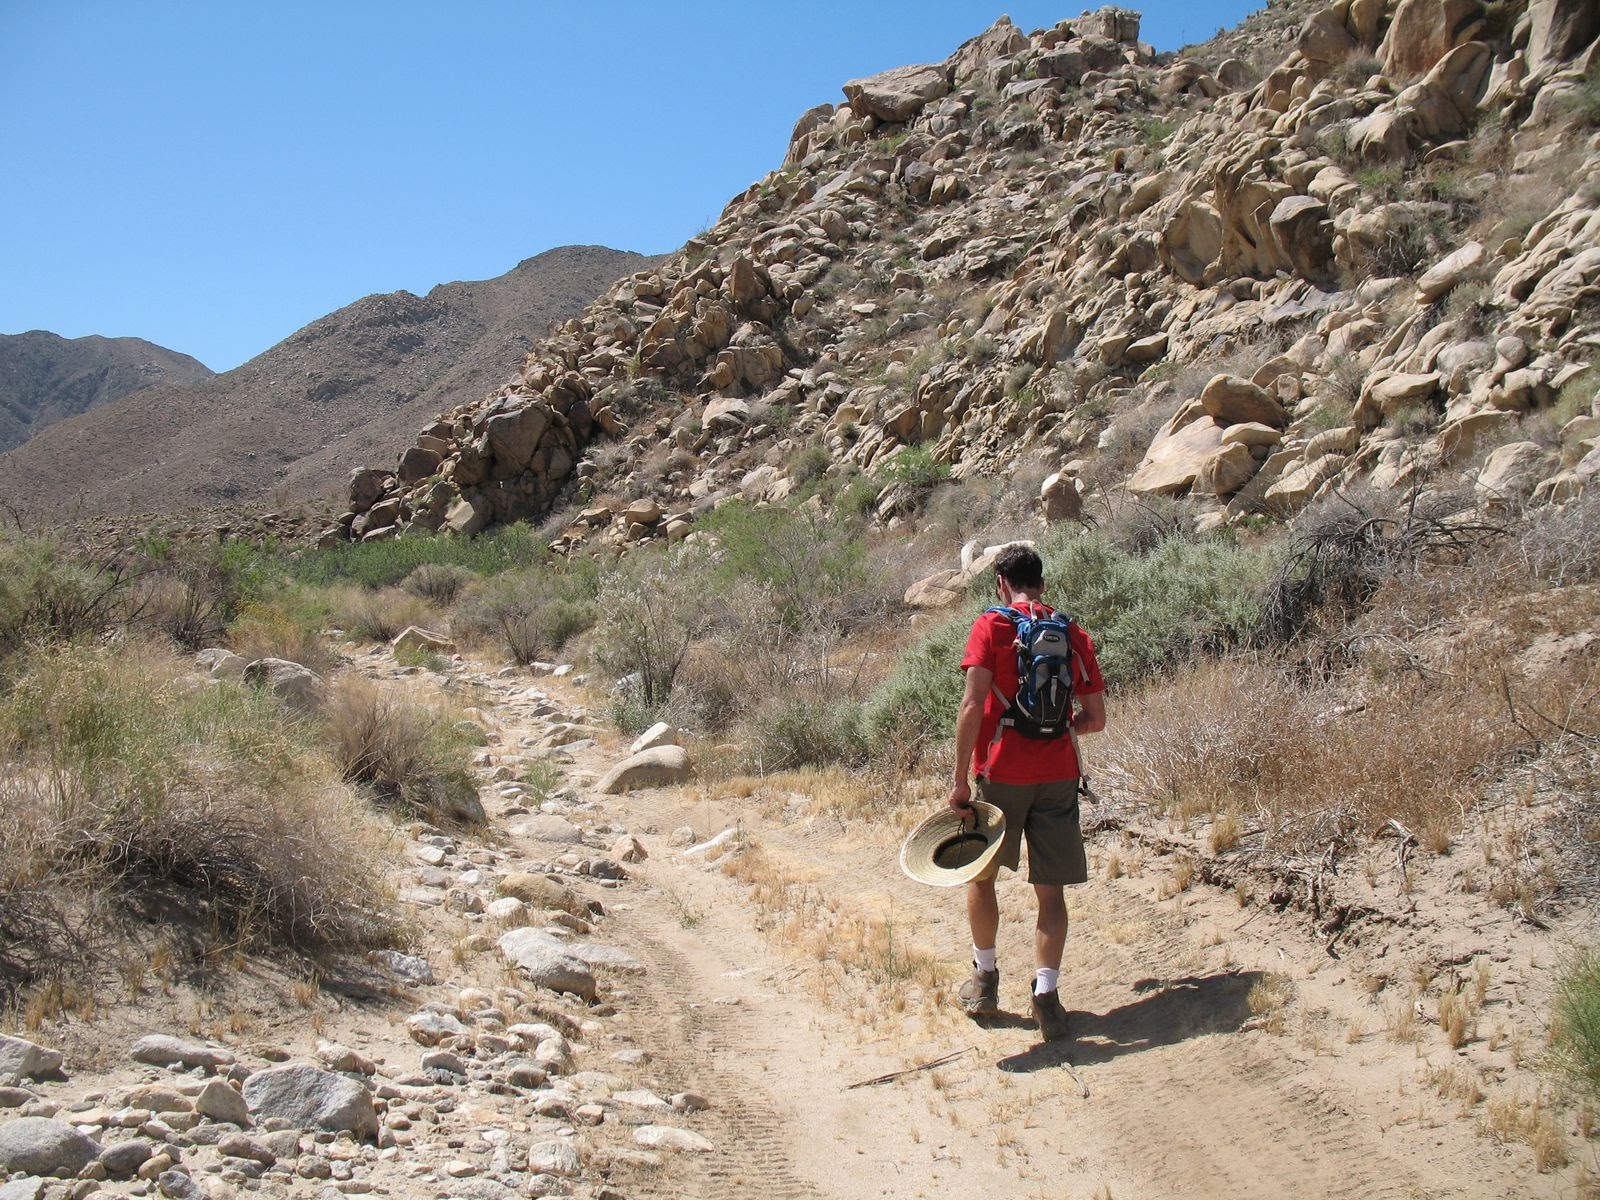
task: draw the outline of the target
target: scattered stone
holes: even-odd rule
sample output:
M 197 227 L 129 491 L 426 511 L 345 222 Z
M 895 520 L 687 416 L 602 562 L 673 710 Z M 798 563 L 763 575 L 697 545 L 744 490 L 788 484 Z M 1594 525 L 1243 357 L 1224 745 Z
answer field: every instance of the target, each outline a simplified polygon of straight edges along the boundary
M 635 755 L 660 746 L 681 745 L 681 736 L 677 728 L 666 722 L 656 722 L 636 738 L 630 747 L 629 754 Z
M 244 1086 L 244 1096 L 253 1114 L 282 1118 L 299 1128 L 318 1129 L 334 1132 L 347 1131 L 361 1140 L 376 1137 L 378 1123 L 369 1089 L 347 1077 L 307 1065 L 292 1065 L 265 1069 L 250 1076 Z
M 555 1176 L 559 1178 L 576 1178 L 581 1172 L 581 1163 L 576 1150 L 569 1143 L 554 1141 L 546 1141 L 533 1144 L 529 1149 L 527 1163 L 530 1172 Z
M 648 857 L 648 850 L 638 838 L 631 835 L 625 835 L 614 843 L 611 850 L 612 857 L 622 863 L 635 864 L 645 861 Z
M 213 1120 L 229 1123 L 247 1128 L 251 1123 L 248 1106 L 240 1092 L 222 1080 L 214 1079 L 208 1081 L 194 1099 L 194 1111 Z
M 649 1149 L 679 1152 L 706 1153 L 714 1150 L 713 1144 L 703 1136 L 692 1131 L 669 1126 L 646 1125 L 635 1129 L 634 1140 L 639 1146 Z
M 60 1052 L 20 1038 L 0 1034 L 0 1076 L 13 1076 L 26 1079 L 38 1079 L 55 1075 L 62 1066 L 63 1056 Z
M 551 990 L 573 994 L 587 1001 L 595 999 L 598 990 L 594 975 L 586 963 L 569 953 L 564 943 L 540 930 L 524 928 L 509 931 L 500 938 L 499 946 L 503 955 L 534 985 Z
M 70 1124 L 44 1117 L 23 1116 L 0 1126 L 0 1172 L 19 1172 L 48 1177 L 62 1170 L 74 1176 L 101 1155 L 101 1146 Z
M 619 794 L 640 788 L 670 785 L 683 782 L 689 776 L 691 765 L 689 755 L 682 746 L 664 745 L 632 755 L 606 772 L 595 785 L 595 790 L 601 794 Z
M 128 1179 L 134 1177 L 138 1171 L 155 1153 L 155 1144 L 147 1138 L 134 1138 L 107 1147 L 100 1155 L 99 1161 L 112 1179 Z
M 211 1048 L 201 1043 L 186 1041 L 167 1035 L 154 1034 L 141 1037 L 130 1047 L 129 1056 L 134 1061 L 156 1066 L 169 1067 L 177 1066 L 213 1070 L 233 1065 L 235 1057 L 225 1050 Z
M 250 663 L 245 669 L 244 678 L 247 683 L 270 691 L 291 708 L 301 713 L 313 713 L 321 710 L 326 694 L 326 687 L 320 676 L 298 663 L 276 658 L 264 658 Z

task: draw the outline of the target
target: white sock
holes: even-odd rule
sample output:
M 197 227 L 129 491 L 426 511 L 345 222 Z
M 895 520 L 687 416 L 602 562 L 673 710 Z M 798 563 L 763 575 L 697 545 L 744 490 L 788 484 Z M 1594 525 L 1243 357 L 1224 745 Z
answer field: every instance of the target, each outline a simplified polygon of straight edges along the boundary
M 1056 991 L 1058 984 L 1060 969 L 1042 967 L 1037 969 L 1034 986 L 1034 994 L 1041 995 Z
M 973 955 L 975 966 L 982 971 L 988 972 L 997 970 L 996 953 L 996 948 L 981 949 L 973 945 Z

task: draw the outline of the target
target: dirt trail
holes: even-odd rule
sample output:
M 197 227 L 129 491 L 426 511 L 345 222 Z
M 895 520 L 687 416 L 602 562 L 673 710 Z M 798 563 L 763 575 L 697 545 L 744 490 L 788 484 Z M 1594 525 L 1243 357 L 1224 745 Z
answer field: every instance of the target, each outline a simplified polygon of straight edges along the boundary
M 1549 947 L 1483 904 L 1435 949 L 1433 963 L 1494 963 L 1475 1038 L 1456 1051 L 1425 1021 L 1412 1041 L 1391 1036 L 1392 998 L 1369 994 L 1373 960 L 1401 976 L 1413 944 L 1400 935 L 1339 960 L 1285 918 L 1214 888 L 1173 886 L 1176 867 L 1117 834 L 1092 839 L 1092 881 L 1069 895 L 1073 923 L 1061 983 L 1075 1037 L 1042 1045 L 1025 1013 L 1031 970 L 1031 891 L 1014 876 L 1002 881 L 1002 1017 L 980 1028 L 949 1003 L 968 943 L 959 894 L 911 884 L 895 865 L 899 829 L 851 819 L 781 785 L 693 785 L 599 797 L 589 785 L 627 751 L 621 740 L 582 721 L 588 697 L 569 679 L 536 679 L 470 661 L 452 673 L 453 687 L 494 731 L 482 763 L 492 824 L 482 835 L 452 839 L 443 869 L 412 865 L 398 874 L 400 895 L 418 904 L 419 950 L 438 980 L 394 995 L 324 1003 L 309 1024 L 279 1018 L 232 1042 L 244 1057 L 310 1055 L 318 1035 L 347 1043 L 376 1061 L 390 1099 L 388 1148 L 321 1146 L 351 1190 L 420 1198 L 510 1195 L 524 1187 L 528 1147 L 555 1142 L 578 1150 L 583 1174 L 563 1186 L 591 1197 L 818 1200 L 975 1195 L 1015 1198 L 1509 1197 L 1571 1195 L 1594 1153 L 1573 1138 L 1574 1166 L 1538 1175 L 1528 1146 L 1482 1136 L 1485 1104 L 1441 1097 L 1439 1073 L 1468 1065 L 1488 1081 L 1534 1079 L 1515 1064 L 1538 1046 L 1538 959 Z M 591 937 L 637 958 L 641 973 L 602 973 L 601 1006 L 535 1001 L 573 1033 L 575 1099 L 501 1084 L 497 1068 L 444 1083 L 420 1076 L 407 1015 L 425 1008 L 466 1014 L 515 981 L 491 947 L 500 927 L 485 913 L 451 908 L 447 887 L 490 896 L 506 871 L 546 869 L 605 907 Z M 514 776 L 548 761 L 568 799 L 552 804 L 584 832 L 564 857 L 528 833 Z M 66 1112 L 147 1077 L 124 1065 L 44 1089 Z M 598 879 L 577 861 L 601 853 L 626 829 L 650 852 L 621 882 Z M 689 1129 L 711 1141 L 709 1153 L 641 1153 L 634 1135 L 644 1122 Z M 635 1108 L 628 1089 L 704 1095 L 705 1112 Z M 401 674 L 382 651 L 359 656 L 355 668 L 382 678 Z M 174 1014 L 145 1013 L 144 1029 L 178 1028 Z M 732 828 L 724 853 L 688 848 Z M 303 1181 L 268 1179 L 269 1194 L 296 1194 Z M 113 1034 L 101 1062 L 119 1061 L 123 1034 Z M 425 863 L 429 836 L 420 834 L 410 852 Z M 477 934 L 479 948 L 462 954 L 463 934 Z
M 847 911 L 882 917 L 909 947 L 950 958 L 953 979 L 967 940 L 958 895 L 910 884 L 895 869 L 895 832 L 847 824 L 834 816 L 795 817 L 796 806 L 735 799 L 688 788 L 648 790 L 604 801 L 607 813 L 642 836 L 653 853 L 610 931 L 652 966 L 622 1018 L 665 1074 L 677 1069 L 717 1092 L 719 1153 L 693 1181 L 676 1173 L 658 1195 L 876 1197 L 943 1196 L 959 1186 L 982 1195 L 1029 1196 L 1407 1197 L 1556 1195 L 1558 1178 L 1534 1174 L 1528 1148 L 1492 1142 L 1428 1081 L 1429 1070 L 1459 1057 L 1446 1046 L 1392 1041 L 1380 1006 L 1318 945 L 1242 913 L 1233 897 L 1203 888 L 1162 899 L 1157 869 L 1138 879 L 1097 880 L 1072 893 L 1073 927 L 1062 981 L 1076 1036 L 1068 1047 L 1041 1045 L 1024 1014 L 1031 967 L 1030 893 L 1015 879 L 1002 884 L 1003 1020 L 981 1029 L 908 979 L 906 1012 L 864 1011 L 861 993 L 836 983 L 850 967 L 797 947 L 779 912 L 762 911 L 743 882 L 668 847 L 668 833 L 687 824 L 702 839 L 735 825 L 775 872 L 789 871 Z M 1289 979 L 1295 995 L 1271 1029 L 1249 1009 L 1250 991 L 1267 972 Z M 846 1085 L 966 1049 L 948 1065 L 864 1089 Z M 595 771 L 613 759 L 598 749 L 575 765 Z

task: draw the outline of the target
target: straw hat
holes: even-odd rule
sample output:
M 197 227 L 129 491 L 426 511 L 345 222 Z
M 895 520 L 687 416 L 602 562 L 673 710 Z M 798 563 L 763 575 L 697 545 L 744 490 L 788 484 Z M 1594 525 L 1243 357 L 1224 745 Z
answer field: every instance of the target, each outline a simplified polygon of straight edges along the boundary
M 912 879 L 935 886 L 954 886 L 966 883 L 982 875 L 1001 847 L 1005 829 L 1004 815 L 999 808 L 981 801 L 973 801 L 975 816 L 964 818 L 949 808 L 942 809 L 919 824 L 908 836 L 902 848 L 900 859 L 902 870 Z

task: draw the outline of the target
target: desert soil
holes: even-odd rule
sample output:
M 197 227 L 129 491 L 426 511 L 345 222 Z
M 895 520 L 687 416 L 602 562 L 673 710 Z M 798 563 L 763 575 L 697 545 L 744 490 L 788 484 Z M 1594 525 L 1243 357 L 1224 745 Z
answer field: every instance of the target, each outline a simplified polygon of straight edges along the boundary
M 626 740 L 603 731 L 579 679 L 540 677 L 468 661 L 453 670 L 451 687 L 492 732 L 479 767 L 503 779 L 486 785 L 489 827 L 454 839 L 450 868 L 481 864 L 489 877 L 533 861 L 573 867 L 520 834 L 528 801 L 512 781 L 536 757 L 557 765 L 569 799 L 549 804 L 585 831 L 586 856 L 602 856 L 626 830 L 649 851 L 618 883 L 563 870 L 578 893 L 604 906 L 591 937 L 633 956 L 644 971 L 602 975 L 598 1008 L 543 993 L 534 1006 L 570 1029 L 584 1092 L 700 1094 L 710 1108 L 690 1113 L 608 1100 L 582 1120 L 563 1107 L 535 1112 L 518 1088 L 465 1083 L 435 1107 L 404 1105 L 429 1093 L 399 1086 L 389 1109 L 418 1115 L 381 1154 L 357 1161 L 354 1190 L 401 1196 L 495 1195 L 490 1181 L 519 1177 L 529 1142 L 564 1141 L 581 1151 L 585 1194 L 630 1197 L 1172 1197 L 1505 1197 L 1567 1194 L 1593 1154 L 1567 1130 L 1574 1165 L 1541 1175 L 1526 1144 L 1487 1135 L 1486 1105 L 1441 1097 L 1440 1072 L 1469 1067 L 1498 1095 L 1533 1099 L 1539 1080 L 1526 1065 L 1543 1041 L 1543 984 L 1558 938 L 1522 925 L 1476 896 L 1470 909 L 1415 878 L 1405 917 L 1354 935 L 1331 955 L 1299 919 L 1202 883 L 1175 891 L 1173 862 L 1124 830 L 1092 838 L 1092 882 L 1070 892 L 1072 927 L 1061 984 L 1074 1038 L 1042 1045 L 1026 1014 L 1031 968 L 1030 890 L 1017 878 L 1002 881 L 1002 1018 L 980 1028 L 949 1003 L 968 956 L 960 893 L 918 886 L 898 873 L 896 847 L 907 820 L 853 820 L 848 779 L 830 797 L 736 782 L 593 794 L 592 780 L 627 753 Z M 456 1006 L 464 989 L 500 990 L 517 982 L 493 948 L 461 952 L 464 936 L 500 934 L 494 920 L 427 899 L 421 867 L 396 879 L 401 896 L 418 900 L 418 952 L 433 965 L 435 983 L 366 992 L 325 987 L 307 1019 L 262 1016 L 231 1037 L 216 1014 L 187 1026 L 233 1044 L 243 1064 L 263 1055 L 311 1058 L 318 1037 L 345 1043 L 379 1064 L 378 1082 L 403 1080 L 426 1051 L 407 1034 L 406 1018 L 430 1002 Z M 135 1032 L 186 1032 L 170 998 L 41 1039 L 68 1046 L 70 1079 L 40 1089 L 68 1108 L 151 1078 L 121 1063 L 116 1039 Z M 1391 1033 L 1406 972 L 1471 975 L 1483 960 L 1489 979 L 1474 1038 L 1455 1051 L 1427 1018 L 1406 1041 Z M 709 1153 L 639 1152 L 634 1135 L 643 1123 L 683 1126 L 711 1141 Z M 382 649 L 357 657 L 356 668 L 423 689 L 438 679 L 396 669 Z M 1263 979 L 1285 1003 L 1252 1012 Z M 1372 890 L 1397 892 L 1380 870 Z

